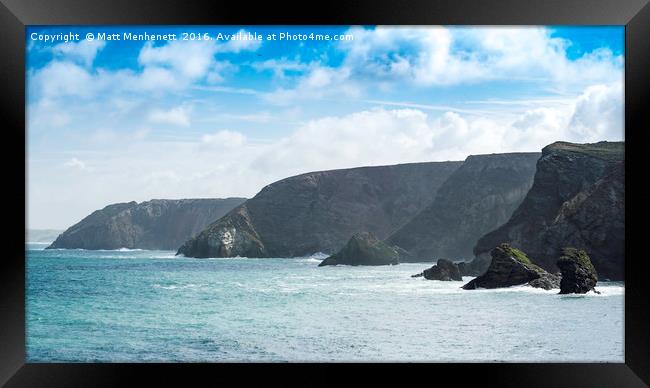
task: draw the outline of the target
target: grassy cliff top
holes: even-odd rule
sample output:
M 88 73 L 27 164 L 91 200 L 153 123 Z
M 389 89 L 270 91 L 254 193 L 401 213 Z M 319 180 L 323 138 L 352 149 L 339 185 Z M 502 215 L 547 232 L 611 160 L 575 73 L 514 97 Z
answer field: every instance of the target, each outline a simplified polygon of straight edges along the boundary
M 532 263 L 525 253 L 511 246 L 504 244 L 503 243 L 500 247 L 511 257 L 524 264 L 526 264 L 531 265 Z
M 624 142 L 612 142 L 603 141 L 595 143 L 587 143 L 583 144 L 564 142 L 556 142 L 544 147 L 543 152 L 545 154 L 552 152 L 563 152 L 583 154 L 605 160 L 615 161 L 624 159 Z
M 595 267 L 593 265 L 588 255 L 585 251 L 581 250 L 571 247 L 566 247 L 561 250 L 562 255 L 560 260 L 569 260 L 574 261 L 593 272 L 596 273 Z
M 525 253 L 520 250 L 513 247 L 507 243 L 502 243 L 497 247 L 510 257 L 525 265 L 525 266 L 538 272 L 547 272 L 534 263 L 532 261 Z

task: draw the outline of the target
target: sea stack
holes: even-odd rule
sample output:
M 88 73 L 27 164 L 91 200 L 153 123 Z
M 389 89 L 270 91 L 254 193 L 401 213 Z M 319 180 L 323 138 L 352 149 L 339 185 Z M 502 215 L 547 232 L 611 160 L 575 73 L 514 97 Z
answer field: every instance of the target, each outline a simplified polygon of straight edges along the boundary
M 562 249 L 562 254 L 557 262 L 557 266 L 559 267 L 562 274 L 562 278 L 560 284 L 560 294 L 568 294 L 573 293 L 580 294 L 584 294 L 591 290 L 595 290 L 595 286 L 598 279 L 596 271 L 591 262 L 589 257 L 585 251 L 567 247 Z
M 354 235 L 342 249 L 337 253 L 327 258 L 320 263 L 319 266 L 336 265 L 342 264 L 347 265 L 392 265 L 399 264 L 399 253 L 393 248 L 378 239 L 373 235 L 367 232 L 362 232 Z
M 424 270 L 422 274 L 425 279 L 429 280 L 452 281 L 462 281 L 462 277 L 458 265 L 457 265 L 449 260 L 443 259 L 438 259 L 437 264 L 428 269 Z
M 525 284 L 528 284 L 534 287 L 546 289 L 559 288 L 559 278 L 556 276 L 547 272 L 535 264 L 521 251 L 513 247 L 506 243 L 502 243 L 491 251 L 492 261 L 486 272 L 482 275 L 474 279 L 462 287 L 463 289 L 470 290 L 478 288 L 485 288 L 489 289 L 506 287 Z

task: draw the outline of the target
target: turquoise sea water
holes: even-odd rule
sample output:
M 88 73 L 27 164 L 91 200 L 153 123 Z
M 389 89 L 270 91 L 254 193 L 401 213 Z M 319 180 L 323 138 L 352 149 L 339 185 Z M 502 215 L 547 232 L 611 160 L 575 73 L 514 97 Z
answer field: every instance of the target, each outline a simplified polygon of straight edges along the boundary
M 470 277 L 461 282 L 429 281 L 409 276 L 428 268 L 431 264 L 405 264 L 377 267 L 316 267 L 322 258 L 276 259 L 193 259 L 175 256 L 173 251 L 126 251 L 42 250 L 45 245 L 29 245 L 27 265 L 26 345 L 28 362 L 148 362 L 283 361 L 421 361 L 444 362 L 508 361 L 517 362 L 624 362 L 624 287 L 622 283 L 598 283 L 597 288 L 602 294 L 559 296 L 556 291 L 546 291 L 523 286 L 504 289 L 467 291 L 460 288 Z

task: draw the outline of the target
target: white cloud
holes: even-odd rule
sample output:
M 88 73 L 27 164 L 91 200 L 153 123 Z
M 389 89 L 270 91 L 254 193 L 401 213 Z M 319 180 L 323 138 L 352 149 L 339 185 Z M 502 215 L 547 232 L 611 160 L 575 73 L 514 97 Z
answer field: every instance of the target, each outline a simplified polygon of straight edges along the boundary
M 566 53 L 569 41 L 551 36 L 550 29 L 535 27 L 525 27 L 461 28 L 457 27 L 391 28 L 379 27 L 373 30 L 354 27 L 348 32 L 354 34 L 355 40 L 341 42 L 339 47 L 347 53 L 344 63 L 355 76 L 396 81 L 405 81 L 423 85 L 445 85 L 466 83 L 496 79 L 526 79 L 552 83 L 562 87 L 576 84 L 580 88 L 590 84 L 615 81 L 621 74 L 623 56 L 614 56 L 609 49 L 598 49 L 575 60 L 568 60 Z
M 106 44 L 106 41 L 95 40 L 93 41 L 83 40 L 79 42 L 66 42 L 55 45 L 52 50 L 55 56 L 67 60 L 76 62 L 87 67 L 91 67 L 98 52 L 104 48 Z
M 165 69 L 171 71 L 177 82 L 190 83 L 208 77 L 208 81 L 212 83 L 223 81 L 223 72 L 234 70 L 235 66 L 227 61 L 217 61 L 215 55 L 219 53 L 238 53 L 244 51 L 254 51 L 261 47 L 262 42 L 255 40 L 231 40 L 225 43 L 220 43 L 215 40 L 207 40 L 183 41 L 177 40 L 162 46 L 154 46 L 152 42 L 147 42 L 141 50 L 138 57 L 138 63 L 147 68 Z M 246 30 L 240 30 L 244 35 Z
M 259 70 L 267 70 L 275 66 L 275 75 L 281 78 L 287 78 L 287 69 L 301 70 L 291 78 L 295 81 L 292 86 L 283 86 L 266 96 L 269 102 L 289 104 L 297 101 L 335 97 L 357 97 L 375 88 L 382 91 L 399 88 L 404 84 L 426 87 L 471 84 L 495 80 L 536 82 L 544 88 L 553 89 L 557 92 L 575 92 L 589 85 L 621 81 L 623 57 L 614 55 L 609 49 L 600 48 L 571 61 L 567 56 L 568 41 L 552 36 L 550 29 L 539 27 L 511 27 L 471 28 L 434 26 L 430 27 L 379 27 L 372 29 L 353 27 L 347 33 L 352 34 L 355 39 L 339 42 L 337 46 L 344 56 L 341 66 L 331 67 L 317 61 L 299 64 L 285 59 L 265 61 L 252 65 Z
M 284 78 L 288 72 L 302 72 L 308 70 L 311 65 L 304 63 L 300 62 L 299 59 L 294 60 L 290 60 L 284 57 L 277 59 L 271 59 L 259 62 L 255 62 L 250 65 L 258 71 L 269 71 L 273 72 L 274 76 L 280 78 Z
M 83 171 L 92 171 L 93 169 L 87 166 L 86 163 L 76 158 L 73 158 L 64 163 L 65 168 L 66 167 L 71 168 Z
M 62 43 L 53 48 L 54 59 L 41 68 L 30 73 L 30 91 L 34 93 L 37 99 L 44 98 L 82 97 L 87 98 L 99 96 L 103 98 L 109 95 L 157 92 L 166 93 L 182 90 L 204 81 L 210 84 L 223 82 L 226 75 L 236 71 L 237 67 L 230 62 L 216 59 L 217 53 L 229 53 L 258 49 L 261 43 L 242 43 L 233 41 L 221 44 L 214 41 L 171 41 L 164 45 L 156 46 L 151 42 L 146 42 L 141 49 L 137 59 L 141 69 L 137 71 L 130 69 L 111 70 L 99 67 L 91 68 L 97 54 L 107 43 L 99 41 L 83 41 L 78 43 Z
M 312 66 L 308 72 L 298 78 L 295 87 L 289 88 L 280 88 L 264 95 L 264 100 L 272 104 L 287 105 L 299 101 L 327 98 L 337 98 L 347 97 L 352 98 L 359 97 L 361 93 L 360 85 L 350 79 L 350 71 L 346 68 L 335 68 L 319 66 Z
M 622 83 L 616 83 L 607 85 L 595 85 L 588 88 L 577 100 L 574 111 L 570 120 L 570 129 L 574 137 L 587 139 L 587 141 L 622 139 L 624 135 L 624 108 Z
M 223 130 L 212 134 L 206 134 L 202 136 L 201 141 L 204 145 L 224 147 L 226 148 L 241 147 L 246 142 L 246 138 L 242 133 L 228 130 Z
M 181 107 L 176 107 L 169 110 L 155 109 L 149 113 L 148 120 L 153 123 L 168 124 L 186 127 L 190 127 L 190 119 L 189 114 L 190 108 L 185 106 L 179 106 Z
M 40 97 L 46 99 L 50 98 L 71 96 L 86 97 L 90 97 L 94 92 L 98 86 L 93 77 L 86 69 L 79 65 L 71 62 L 63 61 L 53 61 L 31 75 L 29 82 L 31 90 L 36 91 Z
M 205 76 L 215 61 L 214 56 L 216 52 L 216 43 L 213 41 L 182 41 L 172 41 L 165 45 L 161 46 L 154 46 L 152 42 L 146 42 L 138 57 L 138 63 L 146 67 L 160 67 L 172 70 L 173 73 L 185 79 L 195 80 Z
M 353 76 L 373 80 L 405 81 L 427 84 L 453 84 L 465 80 L 473 80 L 480 77 L 484 77 L 487 70 L 481 67 L 473 57 L 465 58 L 452 54 L 452 44 L 455 38 L 451 30 L 443 27 L 417 28 L 387 28 L 379 27 L 373 30 L 358 28 L 353 28 L 347 32 L 354 35 L 354 40 L 340 42 L 340 48 L 346 51 L 344 66 L 350 68 Z

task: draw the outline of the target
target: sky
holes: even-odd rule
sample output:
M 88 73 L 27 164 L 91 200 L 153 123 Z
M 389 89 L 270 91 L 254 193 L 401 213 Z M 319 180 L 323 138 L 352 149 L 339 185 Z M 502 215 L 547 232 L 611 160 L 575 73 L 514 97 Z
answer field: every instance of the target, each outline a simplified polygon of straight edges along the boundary
M 27 123 L 27 220 L 29 229 L 65 229 L 96 210 L 112 203 L 155 199 L 251 197 L 266 185 L 283 178 L 310 171 L 415 162 L 463 160 L 470 154 L 536 151 L 555 141 L 587 142 L 624 140 L 623 82 L 624 78 L 624 27 L 469 27 L 447 26 L 425 27 L 368 26 L 304 27 L 253 26 L 87 26 L 27 27 L 26 31 Z M 125 33 L 132 36 L 175 34 L 177 40 L 129 40 Z

